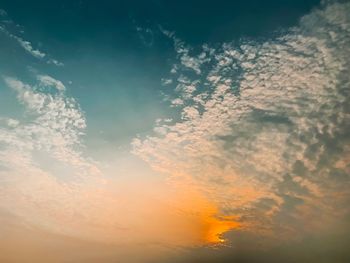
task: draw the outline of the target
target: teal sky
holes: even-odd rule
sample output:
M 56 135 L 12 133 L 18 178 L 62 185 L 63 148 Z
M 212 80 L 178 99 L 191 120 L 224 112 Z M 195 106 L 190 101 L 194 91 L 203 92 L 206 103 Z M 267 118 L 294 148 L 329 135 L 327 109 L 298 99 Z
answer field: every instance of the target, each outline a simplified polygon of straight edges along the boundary
M 166 262 L 172 263 L 251 262 L 322 262 L 346 263 L 350 257 L 344 244 L 349 243 L 350 129 L 350 73 L 350 2 L 345 0 L 323 0 L 167 1 L 163 0 L 135 1 L 80 0 L 40 1 L 0 0 L 0 262 L 39 262 L 48 254 L 52 255 L 52 262 L 121 262 L 129 263 Z M 59 251 L 72 251 L 64 255 Z
M 266 38 L 274 34 L 274 32 L 297 24 L 298 19 L 316 5 L 319 1 L 269 1 L 265 3 L 250 0 L 242 2 L 219 1 L 215 6 L 209 1 L 195 1 L 189 5 L 186 0 L 170 3 L 166 1 L 60 1 L 54 2 L 34 1 L 23 6 L 21 1 L 2 1 L 2 7 L 19 27 L 11 25 L 18 34 L 23 29 L 23 38 L 29 40 L 35 48 L 41 49 L 57 60 L 63 63 L 64 67 L 49 66 L 22 52 L 14 40 L 1 48 L 3 58 L 2 73 L 28 75 L 28 67 L 44 72 L 62 81 L 69 87 L 68 92 L 77 99 L 85 112 L 88 123 L 88 135 L 118 145 L 123 144 L 137 134 L 151 130 L 156 119 L 168 114 L 168 105 L 162 102 L 161 92 L 168 92 L 161 85 L 161 79 L 167 77 L 175 57 L 172 41 L 160 32 L 159 27 L 175 32 L 178 37 L 197 48 L 203 43 L 218 44 L 223 41 L 229 41 L 252 37 Z M 3 35 L 4 41 L 9 41 Z

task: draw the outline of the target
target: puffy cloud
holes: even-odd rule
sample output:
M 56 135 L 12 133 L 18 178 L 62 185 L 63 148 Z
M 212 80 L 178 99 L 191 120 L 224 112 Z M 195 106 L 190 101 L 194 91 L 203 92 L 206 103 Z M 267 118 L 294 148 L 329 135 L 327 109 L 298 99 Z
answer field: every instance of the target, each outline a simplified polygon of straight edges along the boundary
M 19 121 L 15 119 L 9 118 L 7 121 L 8 126 L 10 127 L 14 127 L 18 126 L 19 122 Z
M 214 50 L 207 45 L 203 46 L 203 54 L 195 58 L 189 56 L 189 48 L 168 31 L 163 32 L 173 39 L 180 63 L 175 64 L 171 73 L 183 75 L 178 80 L 177 97 L 173 98 L 172 104 L 181 108 L 181 118 L 173 124 L 162 124 L 154 129 L 161 131 L 159 135 L 134 140 L 134 152 L 158 171 L 168 174 L 177 182 L 183 180 L 204 193 L 221 208 L 220 214 L 238 216 L 246 229 L 267 234 L 278 231 L 282 237 L 316 228 L 333 216 L 348 213 L 349 159 L 350 152 L 348 131 L 350 122 L 349 101 L 350 80 L 348 74 L 350 63 L 348 55 L 350 51 L 350 4 L 332 2 L 302 18 L 299 25 L 274 39 L 261 42 L 246 40 L 239 44 L 226 42 L 221 49 Z M 197 79 L 186 73 L 189 67 L 199 75 Z M 190 92 L 185 88 L 195 82 L 197 87 Z M 200 68 L 203 63 L 207 63 L 204 71 Z M 317 217 L 319 221 L 311 220 Z

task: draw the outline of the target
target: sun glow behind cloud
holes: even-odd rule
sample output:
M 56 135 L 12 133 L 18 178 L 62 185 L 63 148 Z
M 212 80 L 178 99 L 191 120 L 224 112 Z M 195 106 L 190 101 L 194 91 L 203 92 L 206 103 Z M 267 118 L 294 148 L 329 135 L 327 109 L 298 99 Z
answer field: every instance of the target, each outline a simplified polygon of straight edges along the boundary
M 224 43 L 219 49 L 204 45 L 198 55 L 188 55 L 195 52 L 171 32 L 162 29 L 163 33 L 173 41 L 179 62 L 173 65 L 168 83 L 175 89 L 175 97 L 167 98 L 180 112 L 179 119 L 167 122 L 159 120 L 152 135 L 134 140 L 134 152 L 158 171 L 167 174 L 175 184 L 187 182 L 213 202 L 218 209 L 216 216 L 234 216 L 242 223 L 247 231 L 254 231 L 264 235 L 279 235 L 282 239 L 301 236 L 307 227 L 308 231 L 320 227 L 310 221 L 322 208 L 324 223 L 333 216 L 335 203 L 341 203 L 348 199 L 348 190 L 334 179 L 335 174 L 349 174 L 347 166 L 339 169 L 336 163 L 345 163 L 349 155 L 348 138 L 345 134 L 347 129 L 349 80 L 348 75 L 350 38 L 349 34 L 350 22 L 346 12 L 350 10 L 349 3 L 325 3 L 323 7 L 302 18 L 299 25 L 273 39 L 259 42 L 247 40 L 236 43 Z M 281 218 L 286 220 L 285 224 L 280 223 Z M 341 217 L 348 213 L 347 208 Z
M 343 219 L 350 212 L 348 207 L 349 197 L 349 103 L 350 3 L 329 2 L 301 19 L 299 25 L 264 41 L 246 40 L 236 43 L 223 43 L 219 48 L 204 44 L 198 54 L 175 34 L 161 28 L 161 32 L 173 42 L 177 60 L 161 84 L 172 90 L 164 98 L 170 108 L 178 111 L 179 115 L 157 120 L 153 132 L 135 137 L 124 153 L 112 146 L 107 159 L 96 154 L 96 160 L 91 157 L 95 151 L 86 147 L 87 116 L 64 82 L 44 73 L 31 70 L 29 81 L 13 76 L 1 76 L 4 86 L 16 100 L 20 115 L 0 116 L 0 218 L 9 236 L 15 237 L 8 242 L 6 238 L 0 239 L 0 247 L 8 248 L 2 256 L 13 256 L 16 246 L 22 247 L 23 252 L 40 259 L 42 251 L 35 256 L 30 253 L 30 235 L 42 239 L 72 241 L 90 248 L 104 246 L 109 248 L 101 254 L 122 253 L 111 258 L 133 257 L 139 262 L 201 247 L 229 247 L 236 242 L 232 236 L 239 231 L 279 242 L 301 239 L 308 232 L 317 232 L 336 223 L 335 216 Z M 31 43 L 11 33 L 1 24 L 0 30 L 35 59 L 50 64 L 49 55 L 33 48 Z M 123 159 L 124 167 L 118 167 L 118 158 Z M 20 228 L 25 234 L 21 241 Z M 116 158 L 113 151 L 119 154 Z
M 27 121 L 32 119 L 28 124 L 10 119 L 12 124 L 0 131 L 4 148 L 2 160 L 6 170 L 2 172 L 4 180 L 8 181 L 8 187 L 2 190 L 3 197 L 2 207 L 29 222 L 54 232 L 108 243 L 163 242 L 170 245 L 195 246 L 207 243 L 221 242 L 220 234 L 238 225 L 231 222 L 215 218 L 217 213 L 217 208 L 197 192 L 162 182 L 150 183 L 145 179 L 117 184 L 103 178 L 104 172 L 99 168 L 99 164 L 84 157 L 77 147 L 80 143 L 80 137 L 85 127 L 85 121 L 82 113 L 72 98 L 65 97 L 63 84 L 50 77 L 38 76 L 39 84 L 33 87 L 13 78 L 5 77 L 6 84 L 16 91 L 18 100 L 26 107 Z M 45 89 L 57 88 L 58 92 L 46 93 Z M 135 170 L 135 174 L 142 174 L 143 170 Z M 158 189 L 169 189 L 158 194 Z

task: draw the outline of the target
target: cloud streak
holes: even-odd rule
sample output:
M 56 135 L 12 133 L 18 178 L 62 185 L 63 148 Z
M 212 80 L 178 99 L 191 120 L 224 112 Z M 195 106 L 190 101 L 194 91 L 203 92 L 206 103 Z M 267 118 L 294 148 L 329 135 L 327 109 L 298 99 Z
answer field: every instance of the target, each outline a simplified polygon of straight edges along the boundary
M 55 59 L 52 58 L 51 59 L 49 55 L 42 51 L 33 47 L 33 45 L 30 41 L 26 40 L 19 36 L 11 32 L 6 29 L 6 25 L 0 21 L 0 31 L 10 38 L 15 40 L 26 52 L 37 59 L 46 61 L 46 63 L 51 64 L 58 66 L 63 66 L 64 64 Z M 1 16 L 7 19 L 7 23 L 11 24 L 15 23 L 8 17 L 8 15 L 6 11 L 1 9 L 0 16 Z

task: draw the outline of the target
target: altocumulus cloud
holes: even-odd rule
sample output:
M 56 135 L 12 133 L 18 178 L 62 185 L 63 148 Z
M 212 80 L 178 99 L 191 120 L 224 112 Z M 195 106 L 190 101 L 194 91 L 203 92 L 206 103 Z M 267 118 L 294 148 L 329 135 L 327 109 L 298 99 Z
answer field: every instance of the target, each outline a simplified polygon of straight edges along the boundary
M 243 40 L 238 43 L 226 43 L 215 49 L 205 44 L 198 56 L 190 56 L 188 47 L 171 33 L 163 30 L 174 42 L 179 61 L 171 71 L 176 95 L 172 100 L 174 105 L 182 110 L 179 119 L 171 124 L 159 121 L 155 129 L 159 133 L 142 138 L 134 138 L 134 152 L 158 171 L 170 175 L 175 183 L 183 181 L 202 192 L 217 204 L 220 209 L 218 216 L 237 216 L 245 232 L 253 232 L 257 235 L 276 237 L 283 240 L 301 236 L 309 231 L 313 231 L 337 218 L 342 218 L 349 213 L 349 166 L 350 148 L 348 135 L 350 119 L 349 105 L 350 31 L 350 2 L 323 2 L 320 8 L 301 18 L 298 26 L 265 41 Z M 189 69 L 197 74 L 190 74 Z
M 5 236 L 0 240 L 2 251 L 0 259 L 6 261 L 6 255 L 12 259 L 18 257 L 8 252 L 6 248 L 22 244 L 22 236 L 29 236 L 28 240 L 42 239 L 42 235 L 54 235 L 50 242 L 55 239 L 76 238 L 75 244 L 89 245 L 91 241 L 99 247 L 92 250 L 102 258 L 106 256 L 113 262 L 119 253 L 124 253 L 131 257 L 139 257 L 140 253 L 135 253 L 135 249 L 142 252 L 142 258 L 136 262 L 143 262 L 154 253 L 163 253 L 183 244 L 191 245 L 202 240 L 202 236 L 197 237 L 197 231 L 191 232 L 193 227 L 192 221 L 200 216 L 184 213 L 193 209 L 178 205 L 168 205 L 166 200 L 159 200 L 153 196 L 155 190 L 160 184 L 147 183 L 145 178 L 142 183 L 133 181 L 119 185 L 109 178 L 105 168 L 107 163 L 98 162 L 87 156 L 83 139 L 86 127 L 86 119 L 78 103 L 74 98 L 67 96 L 64 85 L 61 81 L 47 75 L 33 75 L 33 84 L 28 84 L 14 77 L 4 76 L 3 81 L 17 99 L 17 108 L 22 110 L 16 117 L 0 115 L 0 219 L 2 227 L 9 236 L 17 236 L 10 240 Z M 39 260 L 39 255 L 22 261 Z M 158 194 L 168 200 L 172 194 Z M 30 250 L 31 240 L 28 245 L 23 245 L 25 251 Z M 113 162 L 113 175 L 119 172 Z M 40 250 L 47 252 L 44 244 L 40 243 Z M 78 252 L 81 257 L 86 256 L 85 252 Z M 128 169 L 129 174 L 135 173 L 132 169 Z M 70 258 L 72 254 L 60 256 Z M 176 227 L 183 227 L 180 233 Z M 68 246 L 60 245 L 59 250 Z M 144 245 L 149 249 L 145 253 Z M 148 193 L 152 189 L 152 196 Z M 134 262 L 130 259 L 126 262 Z M 159 222 L 160 217 L 163 221 Z
M 51 230 L 73 235 L 81 234 L 81 226 L 95 220 L 100 220 L 103 213 L 97 213 L 96 218 L 91 214 L 96 212 L 92 203 L 106 203 L 96 190 L 103 183 L 100 170 L 95 162 L 83 156 L 81 138 L 86 127 L 85 118 L 76 101 L 72 98 L 65 96 L 63 83 L 48 76 L 39 75 L 37 84 L 32 86 L 12 77 L 4 77 L 4 82 L 16 92 L 18 103 L 23 105 L 23 115 L 19 120 L 4 116 L 0 120 L 0 172 L 2 180 L 1 189 L 1 199 L 0 206 L 2 211 L 8 211 L 25 222 L 39 224 Z M 86 235 L 94 235 L 92 231 Z M 97 188 L 91 188 L 92 183 Z
M 105 250 L 105 243 L 115 243 L 124 252 L 126 243 L 135 245 L 123 257 L 132 262 L 129 258 L 137 254 L 137 262 L 145 262 L 146 251 L 151 247 L 179 252 L 181 262 L 309 262 L 310 253 L 318 254 L 316 262 L 347 262 L 344 244 L 348 244 L 349 228 L 348 220 L 349 210 L 349 174 L 350 148 L 348 131 L 350 120 L 349 103 L 350 3 L 329 1 L 302 18 L 297 26 L 264 41 L 246 40 L 223 44 L 218 48 L 205 43 L 196 56 L 195 49 L 179 39 L 176 34 L 162 29 L 163 33 L 173 41 L 177 60 L 162 84 L 175 91 L 165 95 L 170 105 L 180 112 L 179 116 L 157 119 L 153 134 L 133 141 L 133 153 L 145 160 L 153 169 L 168 175 L 175 186 L 184 186 L 183 198 L 178 201 L 181 205 L 164 206 L 157 212 L 154 198 L 149 200 L 141 195 L 146 186 L 154 193 L 158 188 L 141 181 L 140 188 L 134 186 L 125 190 L 124 200 L 106 187 L 101 164 L 84 155 L 84 135 L 86 131 L 86 118 L 77 101 L 68 96 L 63 82 L 49 75 L 32 73 L 32 82 L 11 76 L 2 76 L 4 85 L 17 100 L 17 112 L 0 117 L 0 213 L 3 229 L 16 235 L 17 226 L 13 222 L 28 226 L 34 225 L 50 232 L 102 242 L 104 248 L 91 244 L 84 247 L 81 259 L 91 255 L 92 262 L 100 254 L 106 253 L 112 263 L 121 259 L 120 255 Z M 0 23 L 0 31 L 38 61 L 55 64 L 48 54 L 36 49 L 34 45 Z M 216 235 L 221 233 L 231 243 L 216 250 L 207 249 L 192 236 L 191 229 L 211 237 L 216 243 L 222 240 Z M 32 236 L 31 228 L 20 228 L 17 234 L 20 241 L 24 235 Z M 274 244 L 281 244 L 277 249 L 263 250 L 267 245 Z M 71 250 L 75 250 L 80 241 L 75 241 Z M 135 253 L 135 246 L 141 248 L 142 253 Z M 7 17 L 6 12 L 0 9 L 0 16 Z M 188 188 L 194 195 L 186 196 Z M 5 237 L 3 251 L 7 250 Z M 64 246 L 59 246 L 59 256 Z M 197 217 L 204 217 L 204 223 Z

